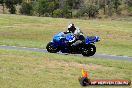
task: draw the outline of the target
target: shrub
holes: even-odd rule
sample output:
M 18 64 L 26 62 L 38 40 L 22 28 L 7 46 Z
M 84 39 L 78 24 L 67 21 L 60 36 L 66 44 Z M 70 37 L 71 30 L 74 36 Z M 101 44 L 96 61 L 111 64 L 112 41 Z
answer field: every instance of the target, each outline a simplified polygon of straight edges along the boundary
M 71 18 L 72 17 L 72 13 L 66 9 L 56 9 L 58 10 L 54 10 L 53 13 L 53 17 L 60 17 Z
M 92 16 L 92 18 L 96 17 L 99 13 L 99 8 L 95 5 L 87 5 L 89 6 L 84 6 L 84 7 L 80 9 L 79 14 L 79 15 L 84 16 L 84 15 L 88 15 L 90 19 Z
M 32 13 L 32 7 L 31 3 L 25 3 L 25 2 L 21 4 L 20 13 L 26 15 L 31 15 Z
M 63 9 L 63 13 L 65 18 L 71 18 L 72 16 L 72 11 L 70 11 L 68 7 L 64 7 Z
M 53 17 L 63 17 L 64 13 L 63 15 L 63 10 L 59 9 L 55 10 L 53 12 Z

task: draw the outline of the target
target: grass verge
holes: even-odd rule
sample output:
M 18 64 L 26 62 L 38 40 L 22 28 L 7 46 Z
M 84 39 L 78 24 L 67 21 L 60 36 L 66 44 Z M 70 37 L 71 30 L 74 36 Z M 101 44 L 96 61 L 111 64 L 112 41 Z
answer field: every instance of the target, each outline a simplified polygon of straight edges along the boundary
M 65 88 L 81 88 L 81 87 L 78 81 L 78 78 L 81 74 L 81 64 L 84 64 L 85 69 L 89 72 L 89 75 L 91 79 L 131 79 L 132 81 L 132 63 L 127 61 L 119 61 L 100 59 L 90 58 L 82 57 L 70 56 L 54 54 L 42 53 L 22 51 L 10 50 L 2 50 L 1 48 L 0 53 L 0 84 L 2 88 L 27 88 L 61 88 L 65 86 Z M 104 88 L 119 88 L 116 86 L 112 86 L 110 87 L 104 86 Z M 131 88 L 132 86 L 124 86 L 122 87 L 118 87 L 121 88 Z M 88 87 L 91 88 L 95 88 L 92 86 Z M 102 88 L 102 86 L 97 87 L 100 88 Z

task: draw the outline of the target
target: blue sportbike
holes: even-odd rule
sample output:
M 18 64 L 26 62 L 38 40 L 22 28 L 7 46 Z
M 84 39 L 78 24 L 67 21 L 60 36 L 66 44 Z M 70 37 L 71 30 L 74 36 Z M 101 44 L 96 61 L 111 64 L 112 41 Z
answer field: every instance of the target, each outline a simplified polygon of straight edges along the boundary
M 96 49 L 95 42 L 101 41 L 99 40 L 101 39 L 97 36 L 87 36 L 85 37 L 85 41 L 84 41 L 80 44 L 75 47 L 73 51 L 73 49 L 71 45 L 72 44 L 74 39 L 75 39 L 75 37 L 73 33 L 64 34 L 63 32 L 59 32 L 58 34 L 54 35 L 54 36 L 51 42 L 48 43 L 46 47 L 47 51 L 51 53 L 56 53 L 58 52 L 67 53 L 82 54 L 84 56 L 92 56 L 96 53 Z

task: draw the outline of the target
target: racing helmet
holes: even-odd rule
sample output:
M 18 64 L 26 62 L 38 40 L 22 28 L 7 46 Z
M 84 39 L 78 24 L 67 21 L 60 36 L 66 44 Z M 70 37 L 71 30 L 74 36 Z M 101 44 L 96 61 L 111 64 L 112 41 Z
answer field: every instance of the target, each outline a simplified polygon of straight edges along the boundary
M 73 23 L 72 23 L 68 25 L 68 31 L 73 33 L 76 29 Z

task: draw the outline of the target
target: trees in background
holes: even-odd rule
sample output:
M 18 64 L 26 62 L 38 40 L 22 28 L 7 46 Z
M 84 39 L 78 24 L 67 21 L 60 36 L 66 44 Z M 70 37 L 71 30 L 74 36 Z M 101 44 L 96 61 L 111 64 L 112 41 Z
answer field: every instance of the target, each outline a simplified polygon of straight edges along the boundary
M 66 0 L 65 5 L 66 6 L 70 7 L 68 8 L 71 9 L 79 9 L 81 5 L 83 2 L 83 0 Z
M 103 13 L 105 16 L 106 12 L 107 0 L 99 0 L 99 9 L 103 9 Z
M 55 10 L 59 8 L 59 5 L 58 0 L 38 0 L 36 3 L 35 1 L 34 12 L 40 16 L 44 16 L 42 15 L 49 16 L 53 16 L 54 9 Z
M 66 2 L 63 7 L 60 7 L 61 2 L 60 4 L 59 0 L 37 0 L 39 1 L 35 2 L 34 9 L 34 13 L 39 16 L 45 16 L 60 17 L 65 17 L 69 18 L 72 17 L 71 11 L 69 7 L 70 6 L 65 5 L 66 4 Z
M 3 8 L 3 12 L 4 14 L 4 10 L 5 6 L 4 8 L 5 5 L 7 9 L 8 8 L 10 13 L 13 14 L 17 13 L 16 12 L 16 7 L 14 7 L 18 4 L 22 3 L 22 0 L 0 0 L 0 4 L 2 4 Z
M 107 4 L 108 6 L 108 15 L 111 16 L 113 16 L 111 15 L 115 12 L 117 14 L 119 14 L 119 6 L 121 5 L 121 1 L 123 0 L 108 0 Z
M 22 3 L 22 0 L 5 0 L 5 4 L 7 8 L 8 8 L 10 13 L 13 14 L 17 13 L 16 12 L 16 7 L 14 7 L 18 4 Z
M 20 13 L 26 15 L 33 15 L 42 16 L 59 17 L 64 17 L 68 18 L 75 17 L 80 17 L 85 16 L 90 18 L 94 18 L 101 14 L 102 15 L 108 16 L 112 16 L 113 14 L 117 14 L 117 15 L 121 14 L 121 9 L 122 11 L 123 5 L 124 5 L 128 7 L 129 11 L 132 11 L 132 0 L 30 0 L 30 2 L 23 2 L 26 0 L 0 0 L 0 4 L 1 4 L 3 8 L 3 12 L 4 14 L 4 9 L 5 7 L 8 8 L 8 9 L 11 14 L 15 14 L 16 12 L 16 5 L 20 4 L 21 8 L 20 9 Z
M 131 14 L 128 14 L 132 16 L 132 0 L 126 0 L 127 8 L 127 9 L 130 13 Z
M 79 12 L 78 10 L 78 14 L 81 16 L 88 16 L 90 18 L 94 18 L 99 14 L 99 10 L 98 6 L 90 4 L 83 6 L 80 10 Z
M 126 0 L 127 5 L 131 7 L 132 7 L 132 0 Z
M 2 10 L 4 14 L 4 0 L 0 0 L 0 4 L 2 5 Z
M 34 11 L 35 9 L 35 11 L 39 16 L 44 15 L 49 12 L 49 7 L 48 6 L 49 4 L 47 0 L 37 0 L 39 1 L 35 3 Z
M 20 12 L 21 14 L 26 15 L 32 15 L 32 10 L 33 8 L 32 3 L 28 3 L 24 2 L 21 4 Z
M 114 6 L 112 7 L 114 8 L 116 13 L 119 14 L 119 6 L 121 5 L 121 1 L 123 0 L 114 0 L 113 3 Z

